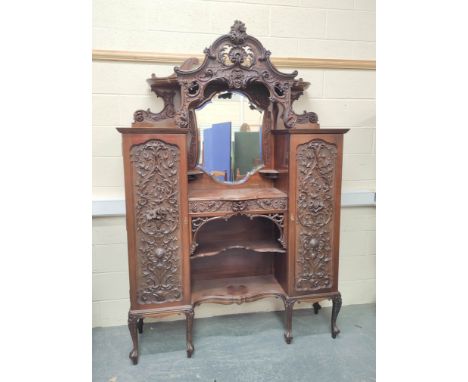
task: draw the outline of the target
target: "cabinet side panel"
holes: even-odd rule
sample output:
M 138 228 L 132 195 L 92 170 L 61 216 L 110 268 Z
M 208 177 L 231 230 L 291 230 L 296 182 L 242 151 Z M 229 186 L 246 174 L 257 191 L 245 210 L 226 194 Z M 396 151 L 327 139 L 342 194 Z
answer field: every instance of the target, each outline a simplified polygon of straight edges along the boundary
M 135 231 L 134 197 L 133 180 L 133 168 L 130 157 L 130 149 L 132 145 L 130 137 L 123 135 L 122 153 L 124 162 L 125 192 L 126 216 L 126 224 L 128 248 L 129 280 L 130 289 L 129 293 L 130 295 L 131 309 L 135 309 L 137 304 L 136 297 L 136 292 L 137 288 L 136 283 L 136 254 Z
M 289 197 L 289 136 L 285 135 L 278 135 L 273 136 L 274 142 L 275 165 L 274 167 L 278 172 L 278 177 L 274 182 L 274 187 L 286 193 Z M 291 248 L 287 245 L 287 256 L 274 256 L 274 266 L 275 276 L 285 292 L 290 295 L 289 268 L 289 258 L 291 255 Z M 287 243 L 291 242 L 288 238 L 289 216 L 289 211 L 286 211 L 284 222 L 284 237 Z

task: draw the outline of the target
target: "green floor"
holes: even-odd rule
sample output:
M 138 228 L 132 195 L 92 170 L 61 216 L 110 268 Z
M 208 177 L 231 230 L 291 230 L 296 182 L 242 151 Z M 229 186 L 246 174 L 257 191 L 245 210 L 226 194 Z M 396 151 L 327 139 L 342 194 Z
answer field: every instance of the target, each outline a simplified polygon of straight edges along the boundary
M 144 332 L 140 337 L 140 357 L 138 365 L 133 366 L 127 356 L 131 348 L 131 340 L 126 326 L 93 329 L 93 381 L 117 382 L 136 381 L 205 381 L 214 382 L 243 381 L 310 381 L 329 382 L 375 381 L 375 305 L 352 305 L 342 307 L 337 323 L 342 331 L 335 340 L 331 338 L 329 327 L 331 308 L 324 308 L 315 316 L 312 309 L 294 311 L 292 344 L 287 345 L 283 338 L 283 322 L 284 312 L 257 313 L 198 319 L 194 320 L 194 340 L 195 352 L 191 359 L 186 358 L 185 345 L 185 321 L 164 322 L 145 324 Z

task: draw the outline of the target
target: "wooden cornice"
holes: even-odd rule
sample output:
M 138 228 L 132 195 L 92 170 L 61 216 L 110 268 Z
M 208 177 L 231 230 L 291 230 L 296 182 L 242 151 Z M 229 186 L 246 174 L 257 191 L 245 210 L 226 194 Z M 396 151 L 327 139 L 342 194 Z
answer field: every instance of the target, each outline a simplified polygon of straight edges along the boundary
M 105 50 L 93 50 L 91 58 L 95 61 L 114 61 L 137 62 L 147 62 L 165 64 L 174 64 L 179 65 L 187 59 L 191 57 L 196 57 L 202 62 L 205 55 L 199 55 L 176 53 L 140 52 Z M 376 60 L 357 60 L 335 59 L 300 58 L 288 57 L 276 57 L 272 56 L 271 60 L 274 65 L 278 67 L 299 68 L 345 69 L 372 70 L 376 69 Z

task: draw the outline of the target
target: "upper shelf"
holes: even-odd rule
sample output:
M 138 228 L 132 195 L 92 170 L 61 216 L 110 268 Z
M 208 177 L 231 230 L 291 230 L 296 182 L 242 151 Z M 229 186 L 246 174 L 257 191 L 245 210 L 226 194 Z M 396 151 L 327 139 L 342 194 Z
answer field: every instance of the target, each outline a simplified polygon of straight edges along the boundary
M 235 244 L 214 242 L 205 244 L 196 248 L 196 253 L 189 257 L 193 259 L 218 255 L 227 251 L 234 249 L 243 249 L 259 253 L 286 253 L 286 251 L 276 239 L 270 238 L 271 239 L 249 240 L 243 240 Z
M 276 129 L 271 131 L 272 135 L 291 134 L 344 134 L 350 130 L 351 129 L 329 128 L 315 128 L 317 129 L 309 128 L 302 129 L 298 128 L 293 128 L 295 129 Z
M 172 87 L 177 89 L 181 87 L 174 73 L 170 75 L 165 77 L 158 77 L 154 75 L 151 78 L 147 79 L 147 83 L 153 88 L 162 87 Z M 293 82 L 292 88 L 291 90 L 296 92 L 305 91 L 310 86 L 310 82 L 304 81 L 301 77 Z M 193 57 L 186 60 L 181 66 L 181 68 L 187 67 L 192 68 L 198 64 L 198 59 Z M 190 62 L 191 66 L 185 64 Z M 194 65 L 192 64 L 197 63 Z
M 189 201 L 208 200 L 220 200 L 231 201 L 246 200 L 280 198 L 286 198 L 287 194 L 275 188 L 269 187 L 262 188 L 246 188 L 206 190 L 189 190 Z

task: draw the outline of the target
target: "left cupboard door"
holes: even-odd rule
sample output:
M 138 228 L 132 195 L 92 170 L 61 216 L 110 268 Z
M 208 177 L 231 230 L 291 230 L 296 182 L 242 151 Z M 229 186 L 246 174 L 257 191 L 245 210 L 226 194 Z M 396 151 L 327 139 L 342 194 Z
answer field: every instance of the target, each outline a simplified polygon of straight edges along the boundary
M 131 310 L 152 309 L 190 304 L 190 278 L 188 244 L 187 150 L 185 134 L 123 134 L 123 145 L 127 222 Z

